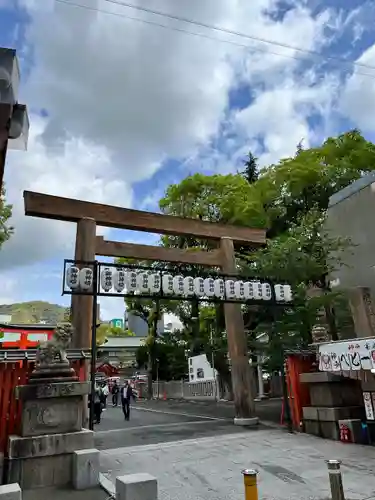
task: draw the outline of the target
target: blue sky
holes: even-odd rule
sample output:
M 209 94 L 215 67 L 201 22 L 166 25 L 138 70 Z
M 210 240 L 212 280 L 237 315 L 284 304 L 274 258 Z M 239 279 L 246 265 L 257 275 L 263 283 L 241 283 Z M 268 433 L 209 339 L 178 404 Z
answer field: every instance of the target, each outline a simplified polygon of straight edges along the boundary
M 374 137 L 375 68 L 375 33 L 372 27 L 375 11 L 373 2 L 354 1 L 256 0 L 206 0 L 204 4 L 199 0 L 133 0 L 137 4 L 276 42 L 268 44 L 142 13 L 102 0 L 71 0 L 95 11 L 50 0 L 0 0 L 0 45 L 17 48 L 22 74 L 20 101 L 28 104 L 31 126 L 28 152 L 24 153 L 9 151 L 6 178 L 9 201 L 14 205 L 13 223 L 16 233 L 0 252 L 0 270 L 3 286 L 0 295 L 0 303 L 31 300 L 43 300 L 68 304 L 69 298 L 60 296 L 62 260 L 73 256 L 74 227 L 70 224 L 26 218 L 23 213 L 22 193 L 25 189 L 154 211 L 167 186 L 194 172 L 215 173 L 235 172 L 250 148 L 265 166 L 293 153 L 301 138 L 307 146 L 320 143 L 326 137 L 358 126 L 371 141 Z M 124 241 L 156 243 L 159 236 L 112 230 L 104 233 L 106 238 Z M 102 311 L 107 320 L 123 312 L 122 300 L 103 299 Z M 200 37 L 177 32 L 173 28 L 188 30 L 204 36 Z M 170 29 L 164 29 L 140 21 L 162 23 Z

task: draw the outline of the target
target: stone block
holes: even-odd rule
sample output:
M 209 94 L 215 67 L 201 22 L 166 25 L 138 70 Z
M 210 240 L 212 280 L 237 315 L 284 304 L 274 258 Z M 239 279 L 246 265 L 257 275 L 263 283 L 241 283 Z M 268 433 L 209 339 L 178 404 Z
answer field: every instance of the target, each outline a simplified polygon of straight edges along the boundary
M 308 434 L 310 434 L 316 436 L 320 436 L 320 426 L 318 421 L 314 421 L 304 420 L 304 431 Z
M 90 390 L 90 382 L 69 382 L 51 383 L 45 382 L 47 383 L 31 385 L 17 386 L 15 392 L 16 398 L 29 401 L 31 400 L 51 398 L 70 397 L 83 396 L 89 394 Z
M 143 473 L 135 474 L 121 476 L 116 478 L 116 500 L 157 500 L 158 495 L 157 490 L 157 479 L 150 475 Z
M 308 420 L 318 420 L 318 412 L 316 407 L 304 407 L 302 408 L 303 412 L 303 419 Z
M 66 454 L 64 455 L 51 456 L 23 459 L 14 459 L 8 461 L 8 483 L 18 482 L 22 489 L 28 489 L 54 487 L 66 486 L 71 483 L 72 463 L 73 454 Z
M 17 459 L 59 455 L 68 453 L 72 453 L 77 450 L 94 448 L 94 432 L 85 429 L 81 431 L 72 433 L 63 433 L 30 437 L 22 437 L 13 435 L 9 437 L 8 446 L 8 455 L 10 459 Z
M 340 384 L 332 383 L 321 383 L 311 384 L 309 388 L 311 405 L 319 407 L 331 407 L 350 406 L 354 406 L 363 404 L 360 385 L 356 381 L 352 381 L 347 379 L 348 380 L 342 380 Z
M 324 371 L 320 372 L 304 373 L 300 374 L 300 382 L 303 383 L 318 383 L 337 382 L 341 382 L 344 378 L 340 375 L 335 374 L 330 372 L 322 372 Z
M 317 409 L 318 413 L 318 417 L 319 421 L 328 422 L 337 422 L 342 419 L 355 418 L 361 417 L 363 415 L 364 411 L 363 407 L 342 407 L 324 408 L 318 407 Z
M 22 437 L 34 436 L 80 431 L 82 427 L 83 401 L 81 396 L 75 396 L 67 398 L 54 398 L 40 399 L 32 401 L 25 401 L 23 406 L 21 432 Z
M 320 436 L 327 439 L 338 440 L 339 440 L 339 429 L 338 422 L 327 422 L 321 421 L 319 422 L 320 430 Z
M 22 492 L 20 486 L 16 483 L 12 483 L 14 484 L 9 484 L 0 486 L 0 500 L 21 500 L 22 498 Z
M 73 453 L 73 461 L 72 480 L 74 488 L 78 490 L 82 490 L 92 488 L 98 486 L 99 482 L 99 470 L 100 466 L 99 461 L 100 452 L 96 449 L 88 449 L 84 450 L 78 450 Z

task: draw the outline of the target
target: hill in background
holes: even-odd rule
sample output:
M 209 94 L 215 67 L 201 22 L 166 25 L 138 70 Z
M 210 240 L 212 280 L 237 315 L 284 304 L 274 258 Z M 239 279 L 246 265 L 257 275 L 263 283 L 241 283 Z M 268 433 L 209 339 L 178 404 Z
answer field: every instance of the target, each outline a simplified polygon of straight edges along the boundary
M 66 307 L 56 304 L 52 304 L 42 301 L 33 301 L 21 303 L 0 305 L 0 314 L 7 314 L 12 316 L 11 322 L 14 324 L 35 324 L 41 322 L 48 324 L 55 324 L 64 321 L 64 315 L 67 309 Z

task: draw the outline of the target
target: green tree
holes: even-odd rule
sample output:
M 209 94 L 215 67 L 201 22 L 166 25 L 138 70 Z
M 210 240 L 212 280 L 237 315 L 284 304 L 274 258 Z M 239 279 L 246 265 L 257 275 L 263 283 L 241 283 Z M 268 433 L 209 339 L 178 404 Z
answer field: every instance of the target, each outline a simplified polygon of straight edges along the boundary
M 134 333 L 127 329 L 123 329 L 118 327 L 114 327 L 107 323 L 101 323 L 99 327 L 97 327 L 96 332 L 97 345 L 99 346 L 104 344 L 108 337 L 125 337 L 134 336 Z
M 175 331 L 166 333 L 155 341 L 154 348 L 155 361 L 152 368 L 153 380 L 157 379 L 164 380 L 180 380 L 186 378 L 188 373 L 187 354 L 186 342 L 184 332 Z M 139 367 L 148 367 L 149 361 L 149 354 L 148 345 L 143 345 L 137 351 L 137 363 Z
M 332 336 L 337 332 L 333 303 L 339 299 L 329 288 L 328 278 L 331 264 L 328 258 L 341 246 L 349 243 L 322 236 L 324 219 L 330 196 L 345 187 L 365 173 L 375 168 L 375 146 L 364 138 L 356 129 L 334 138 L 329 138 L 319 147 L 303 149 L 301 143 L 294 157 L 286 159 L 261 171 L 258 180 L 249 184 L 242 175 L 232 176 L 206 176 L 199 174 L 186 178 L 182 182 L 167 189 L 166 195 L 159 204 L 164 213 L 200 218 L 206 220 L 233 223 L 255 227 L 268 227 L 268 248 L 255 253 L 243 248 L 238 250 L 247 256 L 247 273 L 257 275 L 262 268 L 265 276 L 280 276 L 302 289 L 300 293 L 302 304 L 300 314 L 305 317 L 306 331 L 302 338 L 308 338 L 309 324 L 314 321 L 309 314 L 315 315 L 322 304 L 326 310 Z M 275 324 L 272 311 L 261 311 L 257 308 L 249 307 L 245 311 L 245 318 L 248 329 L 255 332 L 260 323 Z M 324 292 L 317 306 L 315 299 L 307 305 L 306 288 L 311 285 L 320 286 Z M 164 245 L 181 247 L 181 238 L 167 237 L 162 240 Z M 184 240 L 182 245 L 209 246 L 204 242 Z M 281 319 L 287 324 L 294 319 L 290 316 Z
M 245 169 L 241 172 L 242 175 L 249 184 L 252 184 L 258 180 L 259 174 L 259 170 L 257 162 L 258 159 L 250 152 L 249 152 L 247 157 L 245 161 L 244 162 Z
M 268 237 L 272 238 L 283 233 L 293 224 L 298 224 L 302 217 L 312 210 L 324 211 L 328 208 L 329 198 L 335 193 L 361 177 L 365 173 L 375 170 L 375 145 L 367 140 L 357 130 L 353 130 L 334 138 L 329 138 L 321 146 L 308 149 L 301 149 L 296 156 L 282 160 L 277 164 L 263 169 L 257 182 L 251 187 L 260 193 L 267 213 L 270 218 Z
M 6 203 L 5 196 L 5 190 L 3 189 L 0 195 L 0 248 L 10 238 L 14 231 L 13 227 L 8 224 L 12 215 L 12 205 Z

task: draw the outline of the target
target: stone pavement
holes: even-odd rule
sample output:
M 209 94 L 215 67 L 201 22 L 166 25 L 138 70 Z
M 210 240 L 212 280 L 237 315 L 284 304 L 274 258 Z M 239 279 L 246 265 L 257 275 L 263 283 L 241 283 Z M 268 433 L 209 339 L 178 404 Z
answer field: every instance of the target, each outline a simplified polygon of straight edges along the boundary
M 22 492 L 22 500 L 47 500 L 51 499 L 52 500 L 107 500 L 109 497 L 108 493 L 101 488 L 96 488 L 83 491 L 77 491 L 70 489 L 43 488 L 43 489 L 26 490 Z
M 101 452 L 101 470 L 113 484 L 117 475 L 141 472 L 150 473 L 158 479 L 159 489 L 159 500 L 241 500 L 245 497 L 241 472 L 242 468 L 256 468 L 259 472 L 259 499 L 264 500 L 324 500 L 330 498 L 328 477 L 325 459 L 339 459 L 343 461 L 342 467 L 346 500 L 375 500 L 375 449 L 371 447 L 344 444 L 301 434 L 289 434 L 282 430 L 272 428 L 246 431 L 237 434 L 224 435 L 206 438 L 107 450 Z

